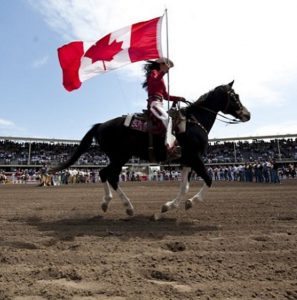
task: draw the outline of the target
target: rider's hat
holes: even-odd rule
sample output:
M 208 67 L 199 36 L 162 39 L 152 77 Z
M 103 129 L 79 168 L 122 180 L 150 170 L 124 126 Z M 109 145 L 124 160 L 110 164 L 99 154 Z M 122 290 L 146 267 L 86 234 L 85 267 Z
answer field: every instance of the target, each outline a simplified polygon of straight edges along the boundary
M 174 67 L 174 64 L 170 59 L 165 57 L 160 57 L 162 58 L 158 58 L 158 59 L 154 61 L 160 64 L 164 63 L 165 64 L 166 64 L 170 67 L 168 68 Z

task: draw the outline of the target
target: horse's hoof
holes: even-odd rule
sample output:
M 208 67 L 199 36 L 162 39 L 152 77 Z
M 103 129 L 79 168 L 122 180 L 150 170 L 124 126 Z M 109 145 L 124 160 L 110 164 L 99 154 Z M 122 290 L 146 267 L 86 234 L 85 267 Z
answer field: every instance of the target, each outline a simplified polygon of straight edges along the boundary
M 130 208 L 126 209 L 126 211 L 127 215 L 132 216 L 134 215 L 134 210 Z
M 101 206 L 101 210 L 102 208 L 103 212 L 106 212 L 108 208 L 108 204 L 106 203 L 102 203 Z
M 185 206 L 185 210 L 191 209 L 193 205 L 192 202 L 193 201 L 187 200 L 186 199 Z
M 169 207 L 165 204 L 164 204 L 161 209 L 161 213 L 164 213 L 168 211 L 169 209 Z

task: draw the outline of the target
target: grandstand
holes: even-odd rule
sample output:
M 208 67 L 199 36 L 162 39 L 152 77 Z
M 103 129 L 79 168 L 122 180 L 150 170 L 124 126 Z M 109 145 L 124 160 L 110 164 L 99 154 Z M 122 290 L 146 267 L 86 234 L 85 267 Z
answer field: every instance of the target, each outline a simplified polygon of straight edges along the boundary
M 203 158 L 209 174 L 214 180 L 275 183 L 279 183 L 281 179 L 296 178 L 297 154 L 297 134 L 290 134 L 286 135 L 237 137 L 220 139 L 210 139 L 207 156 Z M 56 165 L 66 160 L 81 140 L 36 138 L 24 137 L 0 137 L 0 183 L 6 182 L 19 183 L 37 183 L 46 174 L 47 166 Z M 96 183 L 100 180 L 98 171 L 108 164 L 108 157 L 100 151 L 100 147 L 94 143 L 87 152 L 80 157 L 70 170 L 65 170 L 51 178 L 50 185 L 56 185 L 74 183 L 91 182 Z M 133 156 L 123 169 L 120 180 L 124 181 L 153 180 L 180 180 L 180 166 L 172 164 L 152 164 Z M 200 180 L 194 173 L 194 180 Z
M 275 160 L 279 163 L 286 164 L 297 164 L 297 134 L 287 134 L 285 135 L 274 135 L 258 136 L 236 137 L 217 139 L 210 139 L 207 156 L 204 158 L 206 165 L 224 165 L 249 163 L 259 161 Z M 43 163 L 50 164 L 57 164 L 67 159 L 80 140 L 59 139 L 0 136 L 0 169 L 7 171 L 15 169 L 41 168 Z M 87 153 L 82 156 L 73 167 L 86 169 L 101 168 L 107 165 L 108 159 L 105 154 L 100 152 L 100 146 L 93 144 Z M 132 158 L 127 165 L 147 165 L 149 162 L 141 161 L 137 158 Z

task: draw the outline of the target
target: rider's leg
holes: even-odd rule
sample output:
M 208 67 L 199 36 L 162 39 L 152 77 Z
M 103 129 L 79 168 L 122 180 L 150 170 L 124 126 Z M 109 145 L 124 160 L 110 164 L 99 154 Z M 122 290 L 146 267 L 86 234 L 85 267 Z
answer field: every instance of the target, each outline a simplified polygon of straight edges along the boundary
M 171 118 L 163 107 L 163 105 L 161 101 L 152 101 L 150 105 L 150 110 L 155 117 L 160 120 L 161 120 L 166 130 L 166 135 L 165 144 L 169 149 L 173 147 L 175 143 L 176 139 L 174 135 L 172 133 L 172 120 Z

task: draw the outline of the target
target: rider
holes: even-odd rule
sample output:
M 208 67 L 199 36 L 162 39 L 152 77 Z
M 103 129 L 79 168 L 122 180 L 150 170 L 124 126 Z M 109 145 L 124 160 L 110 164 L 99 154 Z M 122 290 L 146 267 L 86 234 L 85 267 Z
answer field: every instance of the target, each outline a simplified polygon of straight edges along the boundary
M 142 86 L 147 90 L 148 94 L 148 109 L 155 117 L 161 121 L 166 130 L 166 134 L 165 145 L 169 151 L 173 149 L 175 145 L 175 137 L 172 133 L 172 122 L 171 118 L 166 111 L 163 106 L 163 99 L 177 103 L 178 102 L 186 102 L 185 98 L 177 96 L 172 96 L 168 94 L 164 81 L 163 77 L 174 65 L 170 59 L 164 57 L 158 59 L 154 61 L 147 61 L 144 67 L 145 73 L 146 78 Z

